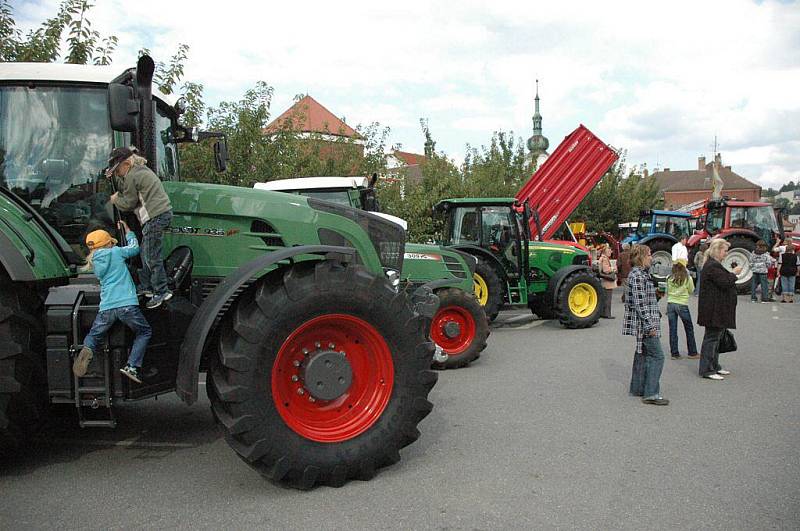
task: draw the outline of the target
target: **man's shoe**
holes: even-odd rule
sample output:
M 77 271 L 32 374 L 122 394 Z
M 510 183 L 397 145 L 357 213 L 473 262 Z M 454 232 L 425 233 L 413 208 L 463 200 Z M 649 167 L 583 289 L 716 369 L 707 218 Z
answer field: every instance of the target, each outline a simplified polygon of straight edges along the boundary
M 698 359 L 701 357 L 700 354 L 694 353 L 696 354 L 690 354 L 686 357 L 688 358 L 691 359 Z
M 143 296 L 146 298 L 150 299 L 154 297 L 154 293 L 150 290 L 137 290 L 137 297 L 141 297 Z
M 707 379 L 718 380 L 724 380 L 724 377 L 718 374 L 713 373 L 703 376 L 703 377 Z
M 718 376 L 719 375 L 724 375 L 722 376 L 730 375 L 732 371 L 724 370 L 721 369 L 717 371 Z
M 756 303 L 759 301 L 756 299 L 751 299 L 751 303 Z
M 669 404 L 669 400 L 662 397 L 657 397 L 653 398 L 643 398 L 642 401 L 643 403 L 648 404 L 654 405 L 665 406 Z
M 87 347 L 83 347 L 76 358 L 73 365 L 73 372 L 75 376 L 79 377 L 83 377 L 86 373 L 89 365 L 93 357 L 93 351 Z
M 140 384 L 143 383 L 139 376 L 137 368 L 129 365 L 127 365 L 119 371 L 133 381 Z
M 606 319 L 615 319 L 615 316 L 601 316 L 601 318 Z
M 672 359 L 681 359 L 682 356 L 679 354 L 673 354 L 671 355 Z
M 163 303 L 169 300 L 173 297 L 173 293 L 170 291 L 168 291 L 163 294 L 156 295 L 151 299 L 147 302 L 146 307 L 148 309 L 154 309 L 159 307 Z

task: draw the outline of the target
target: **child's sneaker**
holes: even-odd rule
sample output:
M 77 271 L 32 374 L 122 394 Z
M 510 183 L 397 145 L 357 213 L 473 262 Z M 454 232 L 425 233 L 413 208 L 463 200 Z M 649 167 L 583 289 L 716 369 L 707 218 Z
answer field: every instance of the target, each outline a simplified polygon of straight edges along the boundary
M 89 365 L 93 357 L 93 351 L 87 347 L 83 347 L 76 358 L 73 365 L 73 372 L 75 376 L 79 377 L 83 377 L 86 373 Z
M 120 368 L 120 372 L 135 382 L 141 384 L 142 382 L 138 373 L 137 368 L 129 365 L 127 365 L 121 369 Z
M 173 297 L 173 293 L 170 291 L 168 291 L 160 295 L 156 295 L 151 299 L 147 302 L 146 307 L 148 309 L 154 309 L 159 307 L 164 302 L 168 301 Z

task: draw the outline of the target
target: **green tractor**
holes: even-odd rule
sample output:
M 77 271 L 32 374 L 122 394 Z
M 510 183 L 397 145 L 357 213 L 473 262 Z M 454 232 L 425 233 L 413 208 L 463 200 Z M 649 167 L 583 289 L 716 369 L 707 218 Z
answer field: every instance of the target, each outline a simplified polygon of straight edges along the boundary
M 473 278 L 477 262 L 472 256 L 455 250 L 433 245 L 413 244 L 407 243 L 401 273 L 401 283 L 408 292 L 428 283 L 440 300 L 440 306 L 433 318 L 430 336 L 442 353 L 435 358 L 433 367 L 439 369 L 462 368 L 478 358 L 487 345 L 486 341 L 490 332 L 487 316 L 473 294 Z M 286 179 L 256 183 L 254 188 L 301 195 L 314 200 L 318 199 L 367 211 L 371 211 L 407 229 L 407 225 L 404 219 L 379 212 L 380 208 L 374 190 L 375 174 L 371 183 L 367 177 L 310 177 Z
M 181 125 L 182 103 L 152 90 L 153 59 L 143 55 L 135 67 L 116 76 L 108 68 L 49 64 L 0 64 L 0 448 L 11 454 L 40 426 L 52 404 L 70 404 L 81 427 L 113 428 L 118 405 L 175 391 L 186 404 L 197 402 L 200 372 L 206 372 L 206 388 L 215 420 L 234 452 L 256 470 L 276 482 L 304 489 L 319 484 L 338 486 L 353 478 L 368 479 L 380 468 L 399 461 L 399 450 L 418 438 L 417 424 L 432 410 L 427 396 L 437 378 L 430 368 L 435 346 L 427 337 L 438 301 L 427 286 L 409 296 L 398 288 L 405 253 L 404 230 L 379 216 L 307 197 L 287 203 L 283 194 L 234 187 L 181 182 L 178 144 L 203 137 Z M 175 297 L 160 309 L 144 311 L 154 330 L 142 369 L 143 384 L 134 384 L 120 374 L 133 338 L 122 324 L 110 329 L 106 348 L 96 353 L 85 377 L 74 377 L 70 367 L 98 310 L 99 287 L 94 275 L 82 274 L 85 234 L 99 227 L 112 231 L 118 214 L 109 204 L 110 184 L 101 174 L 109 150 L 120 145 L 136 145 L 162 180 L 173 205 L 174 219 L 164 239 L 167 273 Z M 218 169 L 224 169 L 227 149 L 223 138 L 214 145 Z
M 531 209 L 519 204 L 515 198 L 462 198 L 442 200 L 434 206 L 434 213 L 445 216 L 445 229 L 441 244 L 472 255 L 478 260 L 474 278 L 476 295 L 491 320 L 495 319 L 503 305 L 527 305 L 532 312 L 545 319 L 557 318 L 567 328 L 585 328 L 594 325 L 599 318 L 603 293 L 599 280 L 589 267 L 589 254 L 574 246 L 532 240 L 530 232 Z

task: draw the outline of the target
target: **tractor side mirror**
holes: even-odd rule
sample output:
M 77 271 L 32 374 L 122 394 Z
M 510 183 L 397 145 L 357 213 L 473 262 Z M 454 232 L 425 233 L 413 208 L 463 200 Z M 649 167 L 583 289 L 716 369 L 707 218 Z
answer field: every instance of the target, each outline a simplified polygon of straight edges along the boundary
M 135 96 L 133 87 L 127 85 L 116 83 L 111 83 L 108 87 L 108 100 L 110 124 L 113 130 L 128 132 L 132 132 L 136 131 L 139 108 L 138 102 Z
M 214 144 L 214 151 L 215 167 L 218 172 L 224 172 L 227 168 L 228 154 L 227 141 L 225 137 L 224 137 L 217 140 Z

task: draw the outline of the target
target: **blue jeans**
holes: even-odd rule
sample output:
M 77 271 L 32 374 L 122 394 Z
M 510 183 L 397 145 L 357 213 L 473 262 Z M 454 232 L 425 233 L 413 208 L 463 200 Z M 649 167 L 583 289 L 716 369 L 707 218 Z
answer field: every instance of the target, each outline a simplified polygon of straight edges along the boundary
M 783 276 L 783 274 L 780 278 L 781 290 L 782 294 L 793 295 L 795 291 L 796 276 Z
M 141 257 L 143 267 L 138 271 L 141 289 L 152 292 L 156 295 L 162 295 L 168 291 L 167 278 L 162 255 L 162 246 L 164 230 L 169 226 L 172 220 L 173 214 L 170 210 L 149 220 L 142 228 L 143 240 L 141 246 Z
M 664 355 L 661 346 L 660 341 L 658 337 L 644 337 L 643 342 L 642 353 L 635 353 L 633 362 L 631 382 L 630 383 L 630 394 L 647 398 L 654 398 L 660 396 L 660 385 L 659 381 L 663 369 L 664 361 Z
M 701 358 L 699 364 L 699 372 L 700 376 L 707 376 L 715 373 L 721 369 L 719 362 L 719 344 L 724 328 L 706 327 L 701 348 Z
M 762 302 L 769 299 L 769 291 L 767 273 L 753 273 L 751 279 L 751 300 L 756 301 L 756 289 L 759 284 L 761 288 L 761 298 Z
M 138 306 L 126 306 L 98 312 L 91 328 L 84 340 L 84 346 L 90 348 L 93 352 L 97 352 L 98 348 L 105 340 L 105 336 L 114 323 L 119 320 L 135 332 L 135 337 L 128 360 L 128 365 L 139 368 L 141 367 L 146 348 L 152 334 L 151 328 Z
M 669 324 L 669 333 L 670 351 L 672 356 L 679 356 L 678 335 L 677 331 L 678 325 L 678 318 L 682 321 L 686 336 L 688 353 L 689 355 L 693 355 L 697 354 L 697 348 L 694 333 L 693 325 L 689 308 L 687 305 L 668 303 L 667 308 L 667 313 Z

